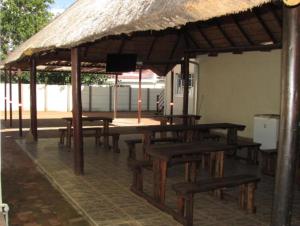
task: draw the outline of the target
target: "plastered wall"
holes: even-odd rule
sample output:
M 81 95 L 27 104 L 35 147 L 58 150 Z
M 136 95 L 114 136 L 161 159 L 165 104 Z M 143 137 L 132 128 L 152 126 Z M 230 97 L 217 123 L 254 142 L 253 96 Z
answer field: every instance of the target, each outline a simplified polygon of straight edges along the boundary
M 280 50 L 276 50 L 269 52 L 252 52 L 240 54 L 221 54 L 217 57 L 203 56 L 196 58 L 200 65 L 199 80 L 198 78 L 197 112 L 202 116 L 201 123 L 226 122 L 240 123 L 246 125 L 246 130 L 238 135 L 248 137 L 252 137 L 253 133 L 253 118 L 255 114 L 279 114 L 280 104 L 280 76 L 281 54 Z

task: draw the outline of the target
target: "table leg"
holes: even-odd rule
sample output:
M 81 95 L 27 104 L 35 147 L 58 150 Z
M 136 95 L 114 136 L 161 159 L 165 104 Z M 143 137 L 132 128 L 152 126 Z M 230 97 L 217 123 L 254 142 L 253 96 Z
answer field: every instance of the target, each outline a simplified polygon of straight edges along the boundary
M 169 120 L 165 119 L 162 119 L 160 125 L 162 126 L 166 126 L 167 125 L 167 121 Z M 165 133 L 167 132 L 161 132 L 160 135 L 161 138 L 165 138 L 167 134 Z
M 67 129 L 66 142 L 66 146 L 70 148 L 71 146 L 71 142 L 72 130 L 71 126 L 72 128 L 72 124 L 73 123 L 69 122 L 67 124 Z
M 165 200 L 166 179 L 167 169 L 167 162 L 162 160 L 154 159 L 153 162 L 153 189 L 154 199 L 162 204 L 164 204 Z
M 103 122 L 103 141 L 104 149 L 108 150 L 109 148 L 109 122 L 105 120 Z
M 185 163 L 185 181 L 188 182 L 196 182 L 197 172 L 197 163 L 195 162 L 189 162 Z
M 151 135 L 149 133 L 145 133 L 143 136 L 143 156 L 144 160 L 148 160 L 149 158 L 149 156 L 146 152 L 146 150 L 149 146 L 151 141 Z
M 216 153 L 215 170 L 215 177 L 224 177 L 224 152 L 222 151 Z M 217 189 L 219 190 L 215 190 L 215 194 L 218 198 L 223 199 L 223 193 L 222 189 Z
M 228 128 L 227 135 L 227 144 L 236 144 L 237 142 L 237 137 L 238 139 L 237 133 L 237 129 L 235 128 Z

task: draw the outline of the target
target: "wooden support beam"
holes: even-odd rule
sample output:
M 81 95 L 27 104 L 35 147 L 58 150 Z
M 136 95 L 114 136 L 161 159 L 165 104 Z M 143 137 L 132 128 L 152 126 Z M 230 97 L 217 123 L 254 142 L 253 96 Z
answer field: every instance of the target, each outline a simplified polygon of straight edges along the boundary
M 173 115 L 174 99 L 174 72 L 172 69 L 171 74 L 171 83 L 170 81 L 171 85 L 170 98 L 170 115 Z M 173 119 L 171 116 L 171 124 L 173 124 Z
M 167 60 L 172 60 L 173 57 L 179 44 L 181 39 L 182 33 L 181 31 L 178 31 L 176 42 L 175 42 L 173 47 L 169 56 L 169 59 Z M 165 74 L 167 74 L 170 64 L 167 64 L 165 70 Z
M 74 173 L 77 175 L 84 175 L 84 160 L 83 147 L 82 124 L 82 111 L 81 88 L 81 82 L 80 59 L 80 55 L 79 48 L 76 47 L 71 49 L 71 72 L 72 92 L 73 108 L 72 112 L 73 116 L 73 126 L 74 160 Z
M 269 51 L 275 49 L 279 49 L 281 48 L 281 44 L 271 44 L 269 45 L 257 45 L 245 47 L 228 47 L 222 48 L 204 49 L 192 49 L 184 51 L 187 53 L 194 54 L 201 54 L 218 53 L 235 52 L 239 52 L 258 51 Z
M 147 61 L 150 59 L 150 58 L 154 48 L 156 41 L 157 43 L 158 37 L 159 36 L 155 36 L 152 41 L 150 47 L 148 51 L 147 58 L 146 57 Z
M 12 125 L 12 118 L 13 120 L 12 111 L 12 70 L 10 66 L 9 71 L 9 125 L 11 129 Z
M 31 124 L 30 125 L 30 134 L 32 137 L 32 139 L 33 141 L 37 141 L 38 137 L 37 126 L 37 112 L 36 93 L 36 60 L 34 56 L 30 58 L 30 120 Z
M 21 137 L 23 136 L 23 132 L 22 115 L 22 86 L 21 71 L 19 68 L 18 73 L 18 103 L 19 119 L 19 136 Z
M 202 29 L 200 25 L 197 25 L 198 30 L 201 35 L 205 40 L 209 46 L 211 48 L 215 48 L 215 47 L 208 37 L 207 36 Z
M 183 99 L 183 115 L 187 115 L 188 114 L 189 96 L 189 58 L 187 54 L 186 54 L 184 58 L 184 61 L 182 67 L 182 71 L 184 82 Z M 186 120 L 184 123 L 186 124 Z
M 187 38 L 191 41 L 196 48 L 200 48 L 200 46 L 194 38 L 186 28 L 185 30 L 185 34 Z
M 5 75 L 4 82 L 4 116 L 6 122 L 7 119 L 7 71 L 8 70 L 4 69 L 4 77 Z
M 270 11 L 274 17 L 278 25 L 278 26 L 282 27 L 282 18 L 278 15 L 277 11 L 277 7 L 273 4 L 269 4 L 271 5 L 268 5 L 268 9 L 269 7 Z
M 226 40 L 230 45 L 234 47 L 236 46 L 235 44 L 224 28 L 222 27 L 219 21 L 216 21 L 216 25 Z
M 118 118 L 117 117 L 117 112 L 118 96 L 118 74 L 116 74 L 115 77 L 114 93 L 114 119 Z
M 140 68 L 139 71 L 139 82 L 138 97 L 138 124 L 140 124 L 141 120 L 142 103 L 142 92 L 141 88 L 142 72 L 142 68 Z
M 234 23 L 238 28 L 239 30 L 250 45 L 254 45 L 254 43 L 250 38 L 246 31 L 245 30 L 239 22 L 239 21 L 236 15 L 232 15 L 232 20 L 233 18 Z
M 299 141 L 300 129 L 299 125 L 300 117 L 300 63 L 300 5 L 293 7 L 283 6 L 283 43 L 282 54 L 281 83 L 281 104 L 280 123 L 279 140 L 276 175 L 275 188 L 272 213 L 271 226 L 290 226 L 291 224 L 293 198 L 294 196 L 294 185 L 297 162 L 297 156 L 299 156 Z
M 254 8 L 253 11 L 254 14 L 263 28 L 266 33 L 274 44 L 278 42 L 277 41 L 271 30 L 269 28 L 265 21 L 263 20 L 257 9 Z

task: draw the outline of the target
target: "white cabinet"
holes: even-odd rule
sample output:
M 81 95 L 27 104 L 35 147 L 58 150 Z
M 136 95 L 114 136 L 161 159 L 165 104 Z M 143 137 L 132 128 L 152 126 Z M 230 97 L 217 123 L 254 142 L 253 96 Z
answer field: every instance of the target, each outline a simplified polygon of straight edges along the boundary
M 254 142 L 260 143 L 262 144 L 261 149 L 276 149 L 277 147 L 278 142 L 279 124 L 279 115 L 267 114 L 263 114 L 259 115 L 255 115 L 254 120 L 253 138 Z

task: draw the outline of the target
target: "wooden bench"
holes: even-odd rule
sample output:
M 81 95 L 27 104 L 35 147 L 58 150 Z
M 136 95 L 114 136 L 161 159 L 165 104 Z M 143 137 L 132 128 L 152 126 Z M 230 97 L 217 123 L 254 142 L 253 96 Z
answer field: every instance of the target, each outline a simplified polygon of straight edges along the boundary
M 120 152 L 119 145 L 119 140 L 120 134 L 118 133 L 114 133 L 111 132 L 107 133 L 101 133 L 100 136 L 104 136 L 102 137 L 107 136 L 112 137 L 112 148 L 114 152 L 118 153 Z M 100 139 L 99 138 L 98 144 L 101 145 Z
M 98 144 L 100 140 L 100 136 L 102 128 L 96 127 L 83 127 L 82 130 L 83 136 L 86 137 L 95 137 L 95 144 Z M 67 129 L 65 128 L 61 128 L 58 130 L 60 134 L 60 139 L 59 143 L 60 145 L 64 145 L 66 136 L 67 134 Z M 72 131 L 71 136 L 73 136 L 73 128 L 71 129 Z
M 237 175 L 235 176 L 225 177 L 204 179 L 200 180 L 195 183 L 185 182 L 176 184 L 172 186 L 175 191 L 177 195 L 177 214 L 173 217 L 177 220 L 187 226 L 193 226 L 193 198 L 194 194 L 202 192 L 206 192 L 218 189 L 240 186 L 239 200 L 239 204 L 242 209 L 246 210 L 250 213 L 255 213 L 256 209 L 254 203 L 254 194 L 256 189 L 256 185 L 261 179 L 254 175 Z
M 274 176 L 275 175 L 276 167 L 277 153 L 277 149 L 266 149 L 264 150 L 260 150 L 261 158 L 261 169 L 262 173 L 270 176 Z
M 238 158 L 246 160 L 249 163 L 256 164 L 257 166 L 258 162 L 258 155 L 260 148 L 261 144 L 260 143 L 256 143 L 251 141 L 243 140 L 239 140 L 237 144 L 237 150 L 246 149 L 247 151 L 247 158 L 239 157 Z M 237 155 L 236 156 L 237 158 Z
M 148 168 L 152 167 L 153 164 L 151 160 L 130 160 L 129 165 L 132 168 L 133 172 L 133 180 L 132 184 L 131 189 L 135 191 L 143 192 L 143 168 L 150 167 Z
M 142 139 L 130 139 L 123 141 L 127 144 L 129 153 L 128 154 L 128 159 L 136 159 L 136 150 L 135 148 L 136 144 L 142 143 L 143 142 Z M 177 138 L 167 137 L 163 137 L 165 138 L 157 138 L 151 139 L 151 143 L 154 144 L 152 143 L 169 142 L 181 142 L 181 139 Z

